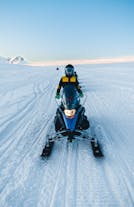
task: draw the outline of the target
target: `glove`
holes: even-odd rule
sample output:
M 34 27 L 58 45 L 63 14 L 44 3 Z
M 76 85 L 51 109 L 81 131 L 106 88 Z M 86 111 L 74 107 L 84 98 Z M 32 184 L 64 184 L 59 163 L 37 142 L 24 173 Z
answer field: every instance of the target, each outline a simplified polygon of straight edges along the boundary
M 60 97 L 60 94 L 58 92 L 55 97 L 57 99 L 61 98 Z
M 85 95 L 82 93 L 79 94 L 81 98 Z

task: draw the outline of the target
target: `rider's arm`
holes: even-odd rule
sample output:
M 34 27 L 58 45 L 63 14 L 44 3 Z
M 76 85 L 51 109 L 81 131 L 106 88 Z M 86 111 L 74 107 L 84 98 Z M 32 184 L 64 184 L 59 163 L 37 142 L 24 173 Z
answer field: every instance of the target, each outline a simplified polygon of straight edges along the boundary
M 62 86 L 62 79 L 61 77 L 59 84 L 57 88 L 57 94 L 59 94 Z
M 79 93 L 82 94 L 81 86 L 79 84 L 78 79 L 76 79 L 76 86 Z

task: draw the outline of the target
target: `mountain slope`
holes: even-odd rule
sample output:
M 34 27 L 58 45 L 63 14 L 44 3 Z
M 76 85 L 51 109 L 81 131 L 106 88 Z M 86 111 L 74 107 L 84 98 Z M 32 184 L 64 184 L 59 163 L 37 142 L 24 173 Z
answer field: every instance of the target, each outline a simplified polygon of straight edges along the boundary
M 11 58 L 7 57 L 9 58 L 7 58 L 0 56 L 0 64 L 13 64 L 26 65 L 28 63 L 23 57 L 19 56 L 18 56 Z

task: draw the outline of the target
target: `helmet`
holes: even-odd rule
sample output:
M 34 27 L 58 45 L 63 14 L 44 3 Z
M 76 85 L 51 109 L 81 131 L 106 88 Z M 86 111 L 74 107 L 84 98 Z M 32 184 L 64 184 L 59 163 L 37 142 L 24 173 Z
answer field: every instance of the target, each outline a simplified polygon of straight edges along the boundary
M 65 72 L 66 76 L 73 76 L 74 74 L 74 67 L 70 64 L 68 64 L 65 68 Z

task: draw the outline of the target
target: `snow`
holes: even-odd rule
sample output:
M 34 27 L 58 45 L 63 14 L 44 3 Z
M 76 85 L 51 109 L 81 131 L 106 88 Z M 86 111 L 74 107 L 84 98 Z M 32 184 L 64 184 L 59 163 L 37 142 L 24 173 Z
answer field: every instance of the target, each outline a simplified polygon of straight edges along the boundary
M 24 65 L 28 64 L 28 62 L 24 60 L 24 58 L 20 56 L 16 56 L 16 57 L 11 58 L 9 62 L 12 64 L 19 64 Z
M 60 142 L 55 143 L 52 155 L 48 160 L 41 160 L 40 155 L 45 142 L 47 132 L 53 130 L 53 120 L 57 106 L 55 100 L 56 87 L 63 72 L 61 67 L 57 72 L 56 67 L 33 67 L 17 65 L 0 64 L 0 163 L 0 207 L 56 207 L 60 206 L 71 207 L 87 207 L 91 206 L 96 207 L 104 206 L 119 207 L 134 207 L 134 141 L 133 137 L 134 131 L 134 67 L 134 63 L 121 64 L 91 65 L 76 66 L 78 77 L 84 93 L 88 97 L 85 104 L 86 114 L 91 124 L 91 128 L 95 131 L 100 142 L 103 147 L 104 159 L 98 160 L 93 157 L 90 145 L 86 142 L 76 141 L 72 143 Z
M 0 64 L 15 64 L 24 65 L 28 65 L 28 61 L 24 60 L 24 58 L 20 56 L 13 57 L 11 58 L 9 57 L 7 58 L 0 56 Z
M 7 64 L 8 62 L 8 58 L 3 58 L 5 57 L 0 56 L 0 64 Z

